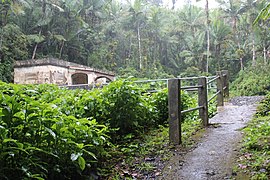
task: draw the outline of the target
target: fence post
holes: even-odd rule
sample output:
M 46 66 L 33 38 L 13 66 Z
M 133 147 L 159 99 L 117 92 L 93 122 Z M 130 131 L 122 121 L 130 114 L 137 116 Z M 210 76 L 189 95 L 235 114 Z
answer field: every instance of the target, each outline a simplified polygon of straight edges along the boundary
M 180 104 L 181 96 L 180 89 L 181 83 L 180 79 L 169 79 L 168 82 L 168 98 L 169 118 L 169 138 L 171 143 L 175 145 L 178 145 L 182 143 L 181 140 L 181 115 Z
M 199 106 L 203 106 L 203 108 L 199 109 L 199 115 L 202 120 L 204 126 L 208 126 L 209 122 L 208 117 L 208 108 L 207 91 L 207 81 L 206 77 L 203 77 L 198 80 L 198 85 L 200 85 L 203 87 L 198 89 L 198 104 Z
M 224 96 L 223 84 L 224 86 L 223 79 L 224 79 L 222 75 L 221 71 L 217 71 L 217 75 L 219 78 L 217 80 L 217 92 L 220 91 L 220 92 L 217 96 L 217 105 L 220 106 L 224 106 L 224 101 L 223 94 Z
M 224 76 L 223 79 L 224 77 L 223 81 L 224 79 L 224 87 L 226 87 L 224 91 L 224 96 L 225 98 L 229 98 L 229 75 L 228 70 L 223 70 L 221 71 Z

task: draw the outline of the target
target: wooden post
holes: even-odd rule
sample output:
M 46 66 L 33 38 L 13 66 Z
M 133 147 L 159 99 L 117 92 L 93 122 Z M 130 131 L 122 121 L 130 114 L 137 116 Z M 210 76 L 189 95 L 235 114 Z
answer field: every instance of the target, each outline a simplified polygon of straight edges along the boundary
M 223 76 L 224 80 L 223 78 L 224 82 L 224 87 L 226 87 L 226 89 L 224 91 L 224 96 L 225 98 L 229 98 L 229 75 L 228 70 L 222 70 L 222 74 L 226 76 Z
M 203 87 L 198 89 L 198 104 L 199 106 L 203 106 L 203 108 L 199 109 L 199 115 L 202 120 L 202 122 L 204 126 L 208 126 L 209 122 L 208 115 L 208 109 L 207 92 L 207 81 L 206 77 L 203 77 L 198 80 L 198 85 L 200 85 Z
M 182 143 L 181 140 L 181 117 L 180 102 L 181 98 L 180 89 L 181 83 L 180 79 L 170 79 L 168 82 L 168 94 L 169 122 L 169 138 L 171 143 L 175 145 L 178 145 Z
M 218 70 L 217 75 L 219 78 L 217 80 L 217 92 L 220 91 L 220 92 L 217 96 L 217 105 L 220 106 L 224 106 L 224 101 L 223 94 L 224 96 L 223 83 L 224 85 L 223 80 L 224 79 L 221 72 L 219 71 Z

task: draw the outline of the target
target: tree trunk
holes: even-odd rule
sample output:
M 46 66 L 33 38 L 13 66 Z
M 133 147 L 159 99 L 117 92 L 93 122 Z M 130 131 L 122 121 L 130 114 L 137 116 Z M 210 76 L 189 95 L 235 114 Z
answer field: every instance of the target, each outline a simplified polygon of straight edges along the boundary
M 216 45 L 216 49 L 215 47 L 216 51 L 216 56 L 215 56 L 217 59 L 218 64 L 217 62 L 218 66 L 217 68 L 219 72 L 220 70 L 221 72 L 221 68 L 220 57 L 220 44 Z
M 65 41 L 63 39 L 62 44 L 60 50 L 59 59 L 61 59 L 63 49 Z
M 142 67 L 142 61 L 141 48 L 141 44 L 140 29 L 138 24 L 137 31 L 138 45 L 139 59 L 139 68 L 141 71 Z
M 8 10 L 7 10 L 3 12 L 2 11 L 0 15 L 5 17 L 2 18 L 1 16 L 0 24 L 1 22 L 0 26 L 2 32 L 3 31 L 3 27 L 7 24 L 8 12 Z M 3 36 L 3 32 L 1 33 L 0 42 L 0 50 L 2 50 Z M 2 59 L 3 56 L 1 52 L 0 57 L 0 62 L 4 61 Z
M 44 0 L 42 2 L 42 19 L 41 17 L 42 21 L 45 17 L 47 15 L 45 14 L 46 10 L 46 1 Z M 36 44 L 33 51 L 32 58 L 33 60 L 35 58 L 36 52 L 38 45 L 38 43 L 36 43 Z M 39 37 L 41 35 L 42 27 L 40 27 L 39 33 Z
M 37 42 L 36 44 L 33 51 L 32 58 L 33 60 L 35 57 L 38 44 Z M 41 28 L 40 26 L 39 35 L 40 37 L 41 34 Z
M 252 66 L 255 66 L 256 64 L 256 57 L 255 44 L 255 38 L 253 30 L 252 33 L 252 55 L 253 53 L 252 60 Z
M 265 45 L 263 49 L 264 61 L 265 66 L 267 63 L 267 51 Z
M 209 13 L 209 9 L 208 0 L 206 0 L 206 7 L 205 5 L 206 17 L 207 17 L 206 19 L 207 23 L 206 21 L 207 27 L 207 48 L 206 63 L 206 67 L 205 72 L 207 73 L 209 72 L 208 68 L 209 64 L 208 66 L 209 62 L 210 46 L 210 29 L 209 31 L 210 26 Z
M 238 18 L 234 17 L 232 19 L 233 24 L 232 22 L 233 26 L 233 33 L 236 34 L 237 30 L 237 19 Z
M 172 10 L 176 9 L 175 8 L 175 6 L 176 0 L 172 0 Z
M 41 19 L 44 20 L 46 16 L 46 0 L 42 0 L 42 15 Z M 38 45 L 38 43 L 36 43 L 36 44 L 33 51 L 32 58 L 33 60 L 35 58 L 36 52 Z M 41 35 L 42 27 L 40 27 L 39 33 L 39 37 Z
M 3 32 L 1 32 L 0 35 L 0 63 L 1 61 L 2 54 L 2 50 L 3 36 Z M 3 31 L 3 29 L 0 30 Z M 1 28 L 2 28 L 2 27 L 1 26 Z
M 241 56 L 239 60 L 240 60 L 240 66 L 241 70 L 244 70 L 243 58 Z
M 3 27 L 7 24 L 8 18 L 8 11 L 7 9 L 4 13 L 4 19 L 3 17 L 2 27 Z
M 131 35 L 129 40 L 130 44 L 129 47 L 128 56 L 126 56 L 130 59 L 131 58 L 132 44 L 132 40 Z

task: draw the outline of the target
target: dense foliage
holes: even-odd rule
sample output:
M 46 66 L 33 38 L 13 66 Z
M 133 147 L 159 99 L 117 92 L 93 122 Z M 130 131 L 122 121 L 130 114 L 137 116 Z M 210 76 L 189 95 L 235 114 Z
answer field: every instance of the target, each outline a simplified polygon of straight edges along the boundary
M 258 108 L 256 116 L 248 125 L 244 130 L 244 134 L 243 147 L 241 151 L 242 155 L 239 160 L 238 169 L 242 171 L 247 172 L 251 179 L 261 179 L 265 180 L 269 179 L 270 173 L 270 148 L 269 144 L 270 142 L 269 138 L 270 134 L 270 123 L 269 125 L 270 119 L 270 94 L 268 93 L 264 100 L 261 103 Z
M 1 144 L 0 159 L 0 175 L 1 179 L 9 178 L 10 179 L 32 178 L 43 179 L 80 179 L 87 175 L 96 174 L 98 169 L 101 171 L 108 159 L 112 158 L 115 153 L 117 148 L 125 149 L 126 143 L 130 138 L 135 139 L 139 138 L 147 131 L 160 125 L 166 126 L 168 117 L 167 96 L 167 91 L 163 90 L 159 92 L 151 94 L 147 93 L 145 89 L 131 82 L 120 80 L 112 83 L 102 89 L 97 89 L 92 91 L 80 90 L 73 90 L 61 89 L 52 85 L 33 85 L 29 86 L 8 84 L 1 82 L 0 87 L 0 140 Z M 183 108 L 187 108 L 195 105 L 195 100 L 183 92 L 182 101 Z M 191 132 L 192 121 L 187 115 L 185 118 L 187 132 Z M 197 116 L 191 119 L 195 120 Z
M 76 118 L 71 115 L 67 115 L 61 111 L 60 106 L 52 102 L 46 102 L 47 97 L 57 95 L 57 87 L 47 88 L 43 86 L 29 88 L 24 86 L 8 85 L 1 82 L 1 95 L 0 100 L 1 106 L 0 110 L 1 134 L 1 170 L 0 175 L 1 179 L 42 178 L 57 179 L 74 178 L 76 179 L 82 175 L 83 170 L 88 169 L 97 163 L 97 158 L 100 158 L 104 152 L 103 146 L 107 144 L 107 136 L 108 128 L 98 123 L 93 118 Z M 54 92 L 49 90 L 55 90 Z
M 261 95 L 265 95 L 270 89 L 270 77 L 269 70 L 270 66 L 263 63 L 259 63 L 255 66 L 248 67 L 245 71 L 241 71 L 236 79 L 232 84 L 232 93 L 237 96 L 241 96 L 246 95 L 244 96 Z
M 184 7 L 166 6 L 166 2 L 161 0 L 136 0 L 132 1 L 106 0 L 86 0 L 82 1 L 64 0 L 55 1 L 51 0 L 36 1 L 32 0 L 1 0 L 0 5 L 0 78 L 5 81 L 11 82 L 13 61 L 47 57 L 54 57 L 98 68 L 114 71 L 119 75 L 129 75 L 152 78 L 182 75 L 183 76 L 205 74 L 209 73 L 214 74 L 216 70 L 225 69 L 229 70 L 232 78 L 242 69 L 249 64 L 255 65 L 258 57 L 263 57 L 266 65 L 268 64 L 269 38 L 269 23 L 268 16 L 269 3 L 265 0 L 260 1 L 246 0 L 231 0 L 227 1 L 219 0 L 219 8 L 211 9 L 198 7 L 188 3 Z M 261 15 L 256 24 L 252 22 L 261 11 Z M 210 6 L 213 1 L 208 1 Z

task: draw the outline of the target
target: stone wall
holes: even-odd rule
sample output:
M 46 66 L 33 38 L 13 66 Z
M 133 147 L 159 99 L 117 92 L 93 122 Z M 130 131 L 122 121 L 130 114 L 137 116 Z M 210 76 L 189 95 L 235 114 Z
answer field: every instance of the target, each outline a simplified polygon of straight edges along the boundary
M 43 66 L 38 66 L 26 67 L 14 68 L 14 83 L 19 84 L 46 84 L 44 83 L 53 84 L 63 85 L 66 84 L 71 84 L 71 79 L 68 74 L 68 69 L 63 67 L 59 67 L 50 65 L 47 65 Z
M 19 61 L 16 61 L 14 67 L 14 83 L 19 84 L 44 84 L 44 83 L 61 85 L 84 84 L 91 84 L 97 82 L 106 82 L 106 79 L 102 77 L 105 77 L 110 80 L 114 80 L 114 74 L 110 72 L 103 71 L 95 69 L 82 65 L 52 58 L 45 58 L 47 59 Z

